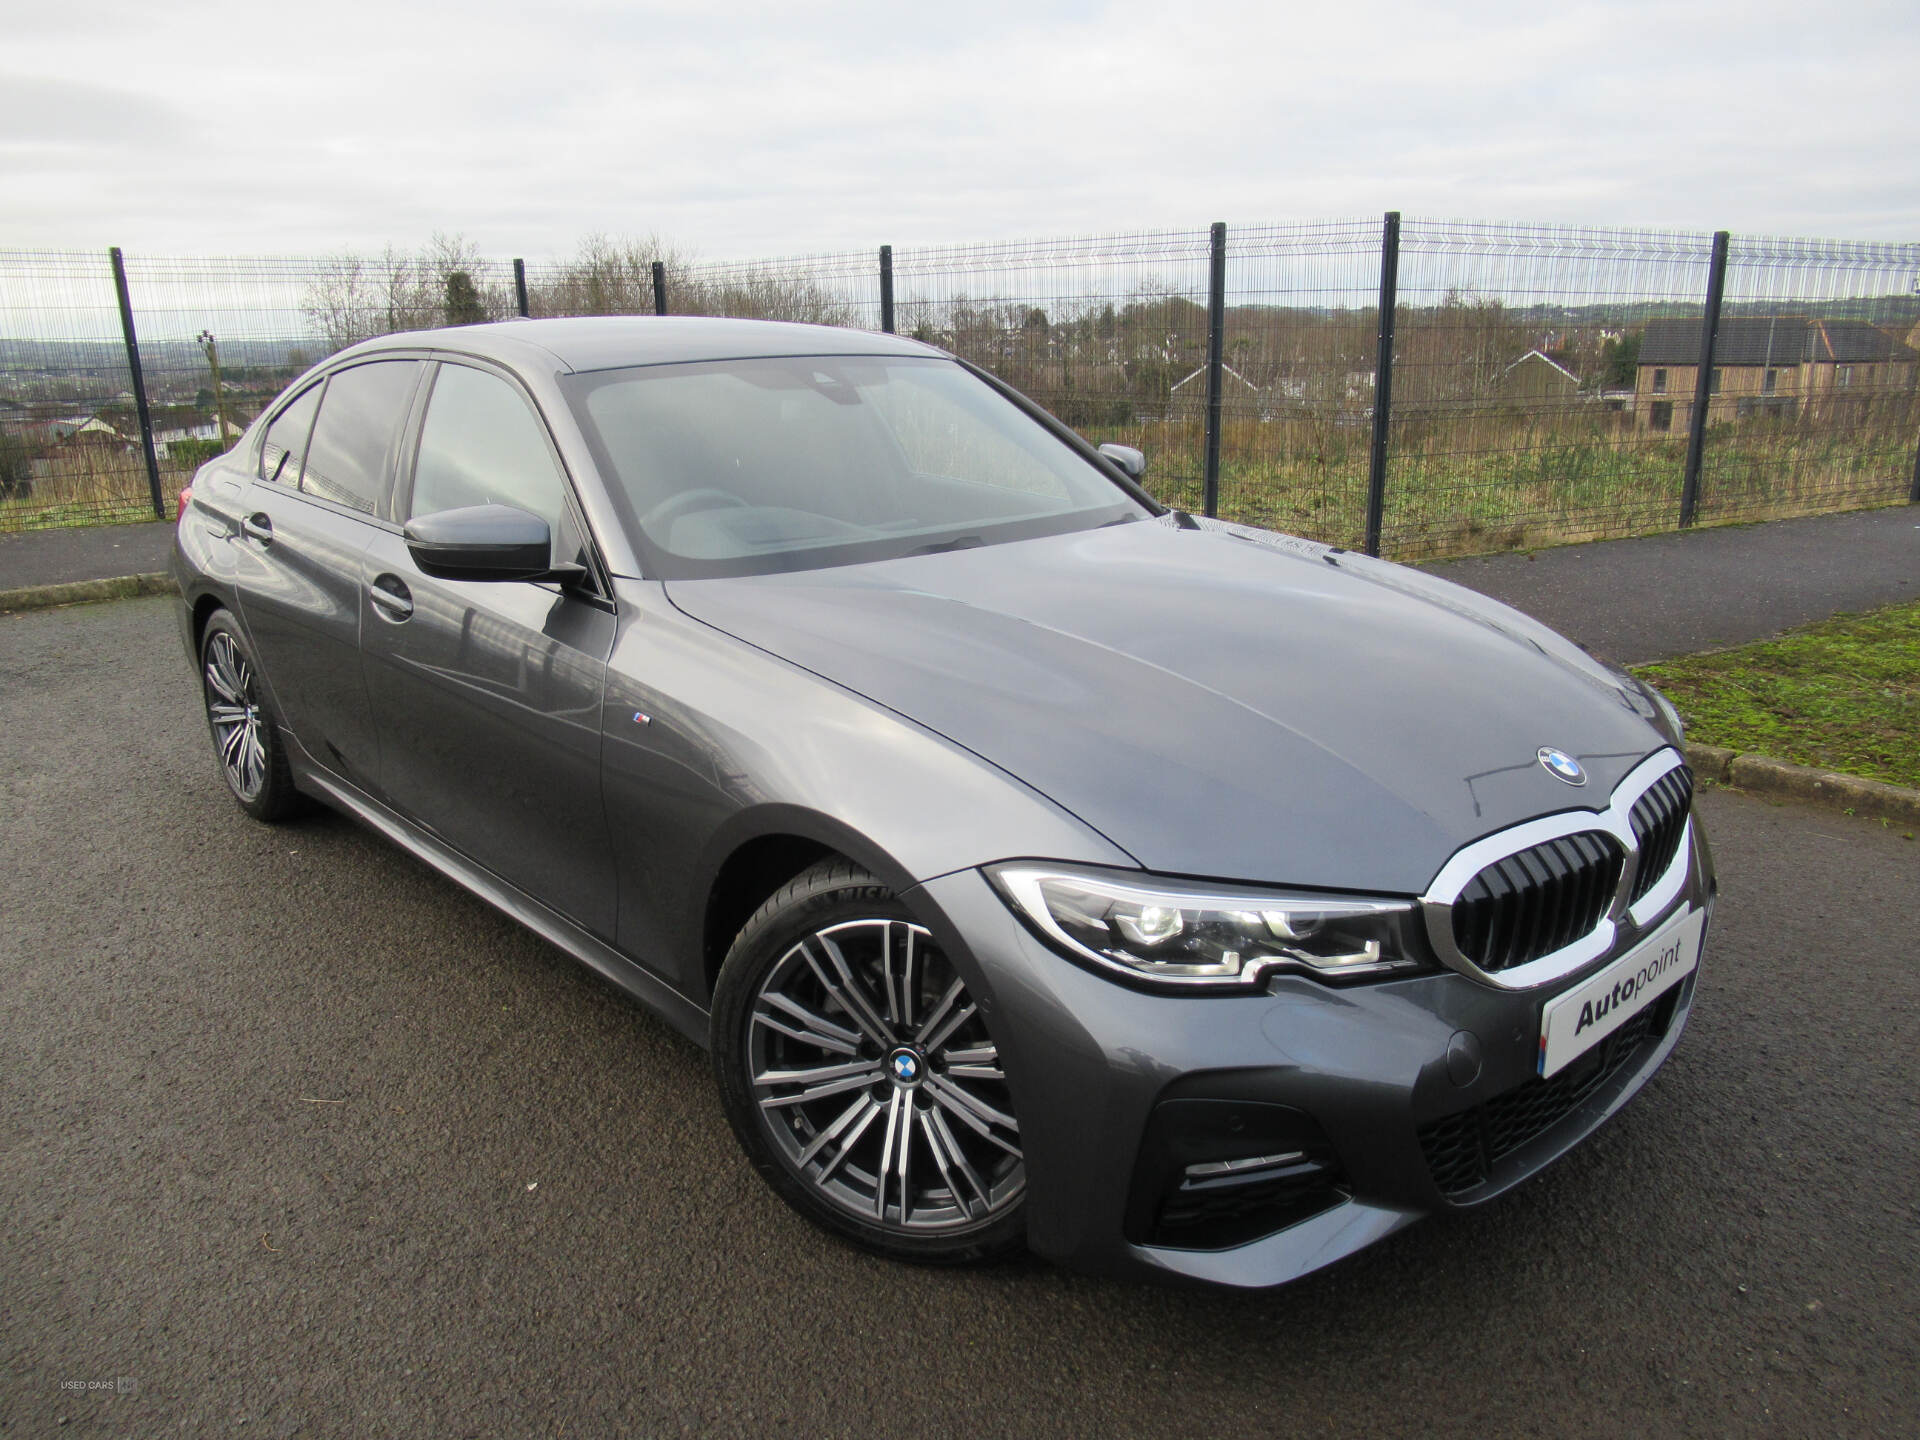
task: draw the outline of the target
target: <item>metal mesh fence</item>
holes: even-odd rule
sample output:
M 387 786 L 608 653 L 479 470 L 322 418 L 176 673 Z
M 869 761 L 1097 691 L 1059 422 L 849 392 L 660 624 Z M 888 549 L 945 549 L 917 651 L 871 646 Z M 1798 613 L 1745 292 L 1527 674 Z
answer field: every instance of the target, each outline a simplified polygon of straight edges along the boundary
M 593 241 L 572 259 L 527 266 L 528 313 L 535 317 L 656 314 L 654 264 L 662 266 L 661 289 L 668 313 L 776 320 L 880 329 L 880 302 L 876 252 L 851 252 L 736 262 L 692 262 L 657 244 Z
M 1684 410 L 1663 399 L 1682 383 L 1671 366 L 1642 377 L 1639 350 L 1650 328 L 1697 357 L 1713 237 L 1703 234 L 1409 220 L 1401 232 L 1390 448 L 1392 459 L 1382 534 L 1383 551 L 1408 558 L 1552 544 L 1672 528 L 1677 520 L 1687 434 Z
M 730 263 L 685 265 L 669 280 L 668 303 L 670 311 L 679 313 L 824 324 L 877 331 L 881 325 L 877 250 Z
M 1227 517 L 1357 547 L 1364 532 L 1374 379 L 1381 231 L 1379 221 L 1326 221 L 1289 226 L 1228 226 L 1223 348 L 1220 509 Z M 1205 376 L 1182 381 L 1184 413 L 1196 417 L 1204 400 Z
M 206 459 L 230 446 L 252 420 L 300 373 L 335 350 L 381 333 L 504 318 L 513 312 L 510 268 L 453 251 L 415 256 L 391 251 L 377 257 L 342 256 L 332 259 L 127 257 L 126 266 L 164 496 L 171 497 Z
M 382 333 L 506 318 L 516 312 L 511 264 L 483 260 L 457 245 L 440 244 L 417 254 L 389 251 L 377 257 L 126 257 L 125 270 L 162 496 L 171 496 L 207 458 L 225 448 L 297 374 L 339 348 Z M 0 532 L 51 525 L 149 519 L 154 511 L 111 263 L 106 253 L 0 251 Z
M 1207 343 L 1208 234 L 1201 230 L 1147 232 L 1035 242 L 938 247 L 895 252 L 896 329 L 961 355 L 1002 378 L 1094 441 L 1131 444 L 1152 454 L 1151 484 L 1166 503 L 1198 510 L 1201 478 L 1201 418 L 1188 397 L 1205 386 L 1187 384 L 1204 363 Z
M 152 517 L 145 462 L 126 444 L 125 436 L 135 432 L 132 382 L 122 334 L 112 271 L 107 253 L 0 251 L 0 530 Z
M 1732 242 L 1708 408 L 1699 511 L 1701 521 L 1750 520 L 1892 502 L 1906 497 L 1915 472 L 1915 438 L 1920 421 L 1920 245 L 1862 244 L 1815 240 L 1734 238 Z M 1684 369 L 1689 406 L 1696 365 Z
M 1401 226 L 1381 550 L 1408 559 L 1662 530 L 1677 525 L 1713 239 L 1708 234 L 1416 220 Z M 1920 419 L 1920 246 L 1735 238 L 1731 246 L 1700 480 L 1699 519 L 1742 520 L 1899 500 L 1911 485 Z M 1202 228 L 894 251 L 894 326 L 992 370 L 1094 440 L 1134 444 L 1150 455 L 1149 487 L 1171 505 L 1201 509 L 1208 419 L 1209 232 Z M 1219 513 L 1356 547 L 1366 531 L 1383 227 L 1371 219 L 1229 227 L 1223 268 Z M 236 434 L 304 367 L 376 333 L 507 318 L 522 308 L 514 262 L 482 258 L 462 242 L 439 239 L 421 251 L 311 258 L 126 258 L 163 494 Z M 0 250 L 0 529 L 145 517 L 153 510 L 108 254 Z M 724 263 L 696 262 L 656 242 L 588 241 L 573 258 L 525 266 L 525 309 L 534 316 L 654 313 L 656 261 L 668 311 L 881 328 L 879 250 Z

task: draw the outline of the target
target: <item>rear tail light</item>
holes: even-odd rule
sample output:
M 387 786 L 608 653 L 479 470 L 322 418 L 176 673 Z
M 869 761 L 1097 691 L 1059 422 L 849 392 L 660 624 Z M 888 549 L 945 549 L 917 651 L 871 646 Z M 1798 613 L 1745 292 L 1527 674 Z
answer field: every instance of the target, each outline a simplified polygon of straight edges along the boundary
M 179 491 L 177 498 L 175 522 L 177 526 L 183 518 L 192 497 L 192 486 L 188 486 Z

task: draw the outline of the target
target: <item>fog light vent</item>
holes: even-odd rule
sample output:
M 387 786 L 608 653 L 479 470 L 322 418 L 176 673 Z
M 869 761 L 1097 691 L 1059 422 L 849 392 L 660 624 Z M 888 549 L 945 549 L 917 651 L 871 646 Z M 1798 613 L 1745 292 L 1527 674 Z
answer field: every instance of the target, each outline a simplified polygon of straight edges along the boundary
M 1128 1236 L 1135 1243 L 1182 1249 L 1221 1249 L 1247 1243 L 1305 1220 L 1349 1197 L 1335 1157 L 1318 1126 L 1308 1115 L 1289 1107 L 1250 1101 L 1175 1099 L 1161 1102 L 1152 1115 L 1138 1165 L 1128 1215 Z

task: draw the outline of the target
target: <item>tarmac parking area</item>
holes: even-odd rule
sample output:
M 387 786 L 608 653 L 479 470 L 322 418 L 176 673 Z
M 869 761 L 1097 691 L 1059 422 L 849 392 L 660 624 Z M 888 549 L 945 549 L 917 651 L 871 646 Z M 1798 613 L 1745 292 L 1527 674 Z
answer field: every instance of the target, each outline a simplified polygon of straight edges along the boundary
M 0 615 L 0 1431 L 168 1434 L 390 1434 L 1383 1435 L 1910 1434 L 1920 1430 L 1920 1214 L 1915 1055 L 1920 1053 L 1920 844 L 1878 824 L 1712 791 L 1701 798 L 1723 883 L 1692 1028 L 1649 1089 L 1579 1151 L 1508 1197 L 1468 1214 L 1432 1219 L 1329 1271 L 1265 1296 L 1183 1293 L 1087 1279 L 1030 1261 L 970 1272 L 920 1271 L 867 1258 L 812 1230 L 763 1188 L 727 1133 L 703 1054 L 528 932 L 357 825 L 329 814 L 265 829 L 234 808 L 218 779 L 166 599 Z

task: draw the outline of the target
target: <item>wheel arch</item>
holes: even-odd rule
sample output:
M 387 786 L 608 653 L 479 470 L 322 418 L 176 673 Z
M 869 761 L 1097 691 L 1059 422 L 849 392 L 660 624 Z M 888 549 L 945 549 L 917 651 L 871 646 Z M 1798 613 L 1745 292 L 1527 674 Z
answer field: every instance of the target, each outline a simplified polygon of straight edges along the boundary
M 220 595 L 207 591 L 191 601 L 190 618 L 190 630 L 194 654 L 197 658 L 204 640 L 206 625 L 215 611 L 225 609 L 231 614 L 237 613 Z
M 277 725 L 286 730 L 285 710 L 272 676 L 260 660 L 251 629 L 235 597 L 214 589 L 202 589 L 197 593 L 183 594 L 183 603 L 188 607 L 186 623 L 194 668 L 198 674 L 206 629 L 214 613 L 222 610 L 229 616 L 248 646 L 253 650 L 256 668 L 263 687 L 263 700 L 269 714 Z
M 710 1005 L 718 972 L 742 926 L 773 892 L 813 865 L 837 857 L 861 867 L 898 893 L 905 893 L 917 880 L 880 846 L 830 816 L 793 806 L 764 806 L 736 817 L 709 845 L 708 881 L 700 892 L 700 909 L 690 930 L 699 937 L 703 1001 Z

